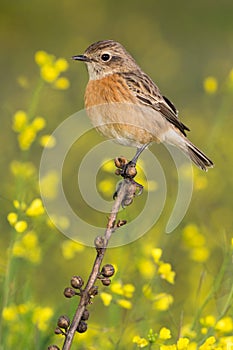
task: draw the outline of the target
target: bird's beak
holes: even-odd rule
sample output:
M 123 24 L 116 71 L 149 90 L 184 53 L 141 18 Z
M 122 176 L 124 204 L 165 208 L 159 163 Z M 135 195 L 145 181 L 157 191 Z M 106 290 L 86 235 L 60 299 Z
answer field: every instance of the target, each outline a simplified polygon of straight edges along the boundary
M 86 62 L 90 62 L 91 61 L 87 56 L 83 55 L 74 55 L 76 56 L 72 56 L 73 61 L 74 60 L 77 60 Z

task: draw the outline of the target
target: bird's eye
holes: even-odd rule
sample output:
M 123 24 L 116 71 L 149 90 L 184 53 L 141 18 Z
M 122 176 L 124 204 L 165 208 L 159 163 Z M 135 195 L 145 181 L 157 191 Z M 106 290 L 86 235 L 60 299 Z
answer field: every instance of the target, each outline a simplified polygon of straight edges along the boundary
M 106 53 L 102 54 L 101 57 L 102 61 L 106 61 L 105 62 L 109 61 L 111 57 L 110 54 Z

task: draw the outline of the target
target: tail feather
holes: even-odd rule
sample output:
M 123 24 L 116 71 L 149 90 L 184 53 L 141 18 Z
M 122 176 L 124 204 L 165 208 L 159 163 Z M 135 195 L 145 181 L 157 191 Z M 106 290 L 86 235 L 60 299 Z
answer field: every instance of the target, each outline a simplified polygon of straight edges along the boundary
M 200 168 L 203 170 L 207 171 L 209 167 L 210 168 L 214 166 L 213 162 L 201 151 L 189 141 L 187 140 L 188 141 L 186 145 L 187 147 L 187 153 L 192 161 Z
M 206 171 L 214 165 L 212 161 L 200 150 L 188 140 L 188 138 L 183 135 L 175 130 L 173 129 L 169 129 L 164 136 L 164 141 L 177 147 L 183 151 L 199 168 Z

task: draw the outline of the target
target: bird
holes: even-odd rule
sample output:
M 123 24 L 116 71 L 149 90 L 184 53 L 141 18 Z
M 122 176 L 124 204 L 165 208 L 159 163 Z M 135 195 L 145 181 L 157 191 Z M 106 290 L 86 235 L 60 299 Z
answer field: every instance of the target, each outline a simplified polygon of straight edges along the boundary
M 178 116 L 178 111 L 172 102 L 162 94 L 157 86 L 153 81 L 139 66 L 134 59 L 120 43 L 113 40 L 102 40 L 92 44 L 87 48 L 83 54 L 72 56 L 73 60 L 81 61 L 86 64 L 89 75 L 89 80 L 87 84 L 84 98 L 85 102 L 85 108 L 95 128 L 105 137 L 125 146 L 136 147 L 137 151 L 131 162 L 135 165 L 142 151 L 155 142 L 159 143 L 163 142 L 177 147 L 191 159 L 196 166 L 206 171 L 214 165 L 211 159 L 209 158 L 187 138 L 187 133 L 190 129 L 186 125 L 182 123 Z

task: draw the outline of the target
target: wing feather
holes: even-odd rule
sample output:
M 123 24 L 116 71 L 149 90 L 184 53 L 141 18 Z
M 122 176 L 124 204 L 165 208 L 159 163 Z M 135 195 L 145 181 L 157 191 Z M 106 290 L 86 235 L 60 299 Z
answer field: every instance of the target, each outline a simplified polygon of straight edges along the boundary
M 122 74 L 129 88 L 136 97 L 140 103 L 149 106 L 157 111 L 159 111 L 164 118 L 165 118 L 182 132 L 182 134 L 186 136 L 186 130 L 189 131 L 189 128 L 180 121 L 178 117 L 178 112 L 176 108 L 172 102 L 166 97 L 161 94 L 160 91 L 154 82 L 144 73 L 140 71 L 141 72 L 126 72 Z

